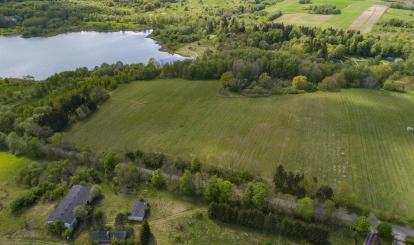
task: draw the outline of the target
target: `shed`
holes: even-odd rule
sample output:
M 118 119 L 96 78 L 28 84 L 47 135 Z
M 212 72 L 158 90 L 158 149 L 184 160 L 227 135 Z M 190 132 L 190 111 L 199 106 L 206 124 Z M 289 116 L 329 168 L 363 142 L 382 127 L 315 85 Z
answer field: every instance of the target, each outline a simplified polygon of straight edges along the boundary
M 105 244 L 110 244 L 113 238 L 120 241 L 123 241 L 127 239 L 128 237 L 128 232 L 126 231 L 93 231 L 91 234 L 91 238 L 94 243 Z
M 77 220 L 74 214 L 74 209 L 76 206 L 83 205 L 90 203 L 92 199 L 90 193 L 90 187 L 85 185 L 74 185 L 71 189 L 69 193 L 65 196 L 58 206 L 54 211 L 49 217 L 47 221 L 48 224 L 52 223 L 56 221 L 61 221 L 66 228 L 72 229 L 77 225 Z
M 149 206 L 147 202 L 145 201 L 141 201 L 135 200 L 137 201 L 134 201 L 131 208 L 130 213 L 128 216 L 128 220 L 131 221 L 143 221 L 145 217 Z

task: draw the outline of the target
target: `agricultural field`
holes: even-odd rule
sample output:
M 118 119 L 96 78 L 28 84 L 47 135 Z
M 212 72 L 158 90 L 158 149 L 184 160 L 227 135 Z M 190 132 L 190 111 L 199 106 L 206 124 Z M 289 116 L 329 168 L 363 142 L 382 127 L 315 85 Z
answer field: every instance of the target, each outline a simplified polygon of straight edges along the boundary
M 406 215 L 413 215 L 414 205 L 412 201 L 414 179 L 409 175 L 414 169 L 414 156 L 411 152 L 414 145 L 414 135 L 407 134 L 406 127 L 414 125 L 413 97 L 409 94 L 400 94 L 377 90 L 349 89 L 334 93 L 317 92 L 308 94 L 279 96 L 264 98 L 248 98 L 237 96 L 223 97 L 218 94 L 220 84 L 216 81 L 155 80 L 157 81 L 137 82 L 122 86 L 114 92 L 111 99 L 91 118 L 74 126 L 66 134 L 66 139 L 81 146 L 88 146 L 97 151 L 118 150 L 132 150 L 157 151 L 176 156 L 188 157 L 195 155 L 207 163 L 233 168 L 243 168 L 270 178 L 278 164 L 284 164 L 287 168 L 318 177 L 320 181 L 333 184 L 341 180 L 346 180 L 351 183 L 361 202 L 375 208 L 379 208 Z
M 372 31 L 374 33 L 380 34 L 383 35 L 390 35 L 405 36 L 412 37 L 413 35 L 413 28 L 408 28 L 391 26 L 385 27 L 382 24 L 387 21 L 394 20 L 399 20 L 404 22 L 411 23 L 414 27 L 414 11 L 401 9 L 389 8 L 388 8 L 380 20 L 374 27 Z
M 305 8 L 309 4 L 299 4 L 297 0 L 285 0 L 266 10 L 270 12 L 278 10 L 282 11 L 284 15 L 275 21 L 289 24 L 311 26 L 316 26 L 326 28 L 330 28 L 328 27 L 347 29 L 359 17 L 372 6 L 379 2 L 374 0 L 360 1 L 362 0 L 340 0 L 330 1 L 322 0 L 312 1 L 312 4 L 316 5 L 321 4 L 333 4 L 339 9 L 341 9 L 341 14 L 335 15 L 328 15 L 310 14 L 306 12 Z

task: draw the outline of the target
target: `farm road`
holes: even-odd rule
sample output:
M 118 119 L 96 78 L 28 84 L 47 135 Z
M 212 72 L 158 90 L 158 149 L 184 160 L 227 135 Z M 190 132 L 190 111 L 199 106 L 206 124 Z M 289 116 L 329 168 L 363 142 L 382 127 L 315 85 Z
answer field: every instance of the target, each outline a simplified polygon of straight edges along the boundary
M 349 27 L 349 29 L 359 31 L 363 34 L 365 34 L 371 31 L 374 26 L 379 20 L 385 12 L 387 10 L 388 6 L 382 5 L 374 5 L 369 8 L 369 9 L 365 11 L 356 19 L 353 22 Z

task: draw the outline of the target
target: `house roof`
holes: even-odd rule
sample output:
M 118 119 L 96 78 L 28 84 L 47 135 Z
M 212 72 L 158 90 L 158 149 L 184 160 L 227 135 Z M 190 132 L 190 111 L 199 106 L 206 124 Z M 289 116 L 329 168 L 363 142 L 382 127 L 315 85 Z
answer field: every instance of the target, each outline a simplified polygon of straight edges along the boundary
M 128 232 L 126 231 L 94 231 L 91 233 L 91 237 L 94 242 L 108 243 L 111 242 L 113 238 L 115 238 L 119 240 L 123 240 L 127 239 L 128 235 Z
M 89 201 L 91 201 L 90 192 L 90 187 L 83 185 L 74 185 L 71 189 L 69 193 L 65 196 L 53 213 L 49 216 L 48 221 L 52 222 L 55 221 L 60 221 L 64 223 L 72 224 L 75 219 L 75 216 L 73 210 L 76 206 L 85 204 Z
M 134 200 L 132 207 L 131 206 L 130 216 L 132 216 L 144 218 L 145 216 L 146 211 L 148 207 L 148 203 L 144 201 L 140 201 L 136 200 L 135 202 Z

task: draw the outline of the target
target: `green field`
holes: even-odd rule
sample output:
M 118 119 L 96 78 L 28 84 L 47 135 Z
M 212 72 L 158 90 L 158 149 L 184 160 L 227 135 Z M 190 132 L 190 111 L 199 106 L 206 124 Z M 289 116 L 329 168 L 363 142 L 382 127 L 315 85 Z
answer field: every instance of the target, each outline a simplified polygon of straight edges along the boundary
M 360 89 L 350 89 L 335 93 L 320 92 L 298 95 L 275 96 L 266 98 L 224 97 L 218 96 L 219 82 L 213 81 L 156 80 L 158 81 L 138 82 L 122 86 L 114 92 L 111 99 L 93 116 L 88 120 L 75 125 L 67 134 L 67 138 L 72 142 L 100 151 L 110 150 L 133 150 L 158 151 L 173 155 L 188 157 L 195 154 L 207 163 L 240 169 L 247 169 L 271 178 L 277 164 L 283 164 L 293 170 L 316 176 L 323 181 L 332 184 L 344 179 L 350 182 L 362 202 L 373 207 L 382 208 L 399 213 L 413 215 L 414 205 L 411 199 L 414 195 L 412 174 L 414 170 L 414 135 L 406 134 L 406 126 L 414 126 L 414 102 L 411 95 Z
M 46 222 L 47 218 L 54 208 L 55 203 L 42 203 L 29 209 L 20 215 L 12 215 L 9 209 L 7 208 L 9 203 L 21 194 L 25 192 L 25 189 L 17 185 L 15 179 L 19 171 L 30 163 L 30 160 L 23 158 L 19 158 L 7 153 L 0 152 L 0 203 L 3 208 L 0 208 L 0 225 L 0 244 L 59 244 L 56 240 L 48 236 L 46 230 Z
M 285 0 L 267 9 L 270 12 L 278 10 L 282 11 L 284 15 L 277 20 L 277 22 L 282 22 L 288 24 L 292 24 L 310 26 L 317 26 L 326 28 L 330 27 L 337 28 L 341 28 L 345 29 L 349 27 L 352 22 L 357 18 L 366 10 L 378 1 L 372 0 L 336 0 L 332 1 L 324 0 L 316 0 L 312 1 L 312 4 L 334 4 L 339 9 L 341 9 L 341 14 L 337 15 L 326 15 L 308 14 L 304 8 L 309 4 L 299 4 L 297 0 Z

